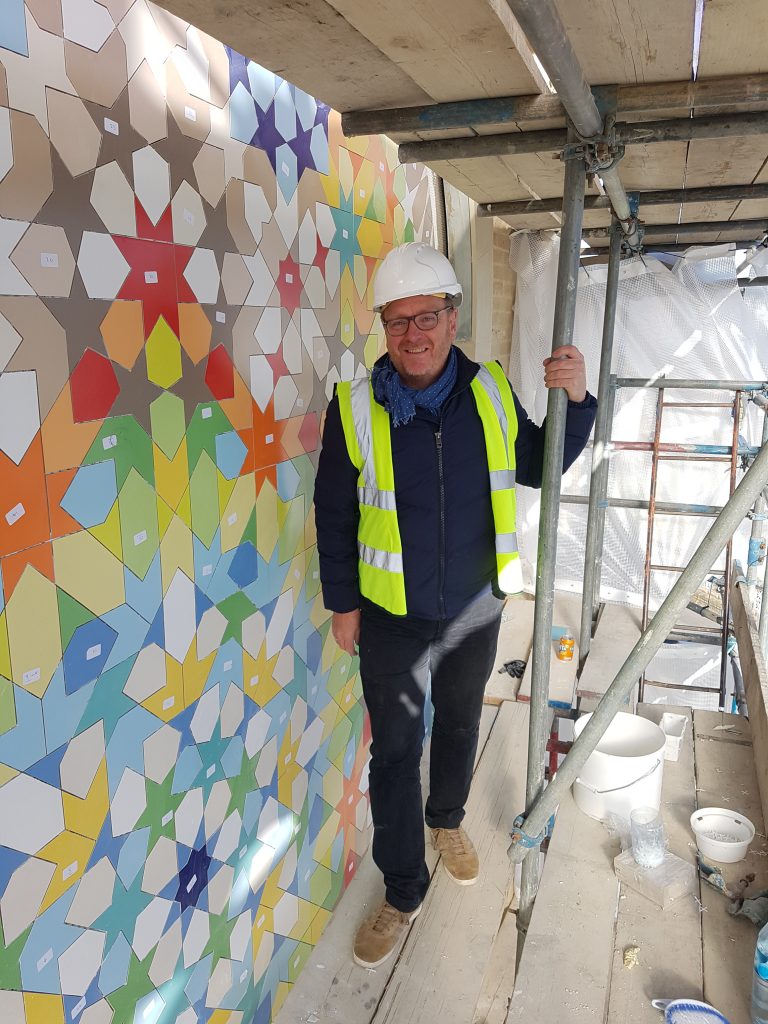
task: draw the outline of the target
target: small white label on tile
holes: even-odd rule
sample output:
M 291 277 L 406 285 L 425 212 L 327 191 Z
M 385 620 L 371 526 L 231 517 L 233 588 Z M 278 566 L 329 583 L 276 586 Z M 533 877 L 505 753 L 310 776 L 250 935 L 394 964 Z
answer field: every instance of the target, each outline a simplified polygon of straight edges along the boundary
M 109 450 L 117 446 L 118 440 L 115 434 L 104 437 L 102 443 L 104 450 Z
M 291 759 L 291 755 L 289 753 L 284 759 L 284 764 L 286 765 L 290 763 Z
M 347 670 L 347 666 L 346 665 L 342 665 L 341 668 L 341 674 L 345 674 Z
M 207 564 L 202 567 L 202 576 L 210 576 L 213 571 L 213 564 Z
M 247 979 L 249 975 L 249 971 L 246 969 L 241 973 L 240 978 L 240 983 L 242 983 Z
M 353 802 L 353 797 L 351 794 L 348 798 L 348 805 L 351 805 Z
M 312 873 L 310 869 L 305 873 L 304 877 L 305 881 L 309 881 Z
M 162 706 L 163 710 L 168 710 L 174 706 L 175 702 L 175 698 L 176 697 L 172 696 L 163 701 Z
M 365 190 L 363 189 L 359 189 L 359 197 L 361 198 L 365 198 L 366 194 Z
M 244 846 L 239 852 L 239 859 L 243 859 L 247 852 L 247 846 Z
M 258 684 L 259 680 L 259 674 L 252 676 L 250 680 L 250 686 L 254 687 Z
M 274 435 L 270 433 L 265 436 L 265 443 L 270 444 L 268 443 L 272 443 L 274 439 Z
M 294 577 L 297 579 L 301 578 L 300 577 L 300 572 L 297 568 L 295 571 L 294 569 Z
M 263 915 L 258 918 L 258 919 L 256 924 L 257 928 L 261 928 L 265 922 L 265 916 Z
M 189 120 L 195 122 L 197 121 L 197 112 L 194 108 L 189 106 L 185 106 L 185 117 Z
M 351 700 L 351 694 L 347 694 L 345 698 L 345 703 L 349 703 Z
M 297 822 L 295 826 L 293 831 L 294 835 L 298 834 L 300 830 L 300 823 Z
M 20 519 L 25 513 L 25 509 L 22 503 L 18 503 L 6 513 L 5 517 L 8 524 L 12 525 Z
M 41 252 L 40 259 L 41 267 L 48 268 L 57 268 L 59 265 L 59 258 L 57 253 Z
M 70 865 L 63 869 L 62 874 L 63 880 L 66 880 L 78 871 L 78 862 L 74 860 Z
M 217 311 L 215 315 L 216 322 L 224 324 L 226 321 L 226 317 L 225 312 Z
M 381 173 L 382 171 L 382 174 L 385 170 L 385 166 L 383 162 L 380 162 L 379 167 Z
M 280 717 L 279 721 L 282 723 L 286 720 L 287 717 L 287 713 L 284 712 Z
M 300 961 L 300 957 L 296 957 L 294 960 L 294 968 L 298 968 Z
M 230 526 L 234 525 L 238 519 L 237 513 L 233 513 L 228 516 L 227 521 Z
M 93 660 L 101 655 L 102 649 L 102 644 L 97 644 L 88 648 L 86 652 L 86 660 Z
M 212 417 L 212 411 L 211 407 L 204 407 L 201 412 L 202 419 L 208 419 Z
M 312 577 L 315 581 L 316 580 L 319 578 L 319 573 L 316 569 L 314 572 L 313 570 Z
M 285 282 L 289 284 L 292 284 L 294 279 L 292 274 L 290 273 L 286 273 L 285 276 Z
M 38 667 L 23 672 L 22 681 L 24 685 L 30 685 L 38 681 L 41 676 L 41 669 Z
M 317 689 L 318 689 L 317 685 L 316 685 L 311 688 L 311 694 L 313 695 L 317 693 Z
M 347 229 L 342 229 L 342 234 L 344 239 L 348 239 L 349 237 L 349 233 Z
M 104 127 L 107 132 L 114 135 L 119 135 L 119 124 L 115 121 L 109 118 L 105 117 L 104 120 Z
M 281 164 L 281 170 L 283 174 L 283 175 L 288 176 L 290 172 L 290 169 L 287 163 L 283 162 Z
M 351 861 L 350 864 L 348 866 L 348 871 L 352 871 L 354 867 L 354 865 Z
M 344 331 L 345 333 L 349 333 L 350 329 L 350 325 L 349 323 L 345 323 L 344 326 Z
M 297 407 L 302 408 L 303 408 L 304 404 L 304 400 L 301 398 L 297 398 L 296 403 Z
M 154 284 L 158 283 L 158 275 L 157 271 L 146 271 L 144 275 L 146 284 Z
M 223 669 L 224 671 L 228 671 L 232 669 L 233 665 L 233 664 L 232 660 L 228 660 L 224 662 Z
M 161 820 L 161 825 L 165 826 L 171 822 L 173 816 L 173 812 L 170 811 L 165 814 Z
M 187 893 L 190 893 L 194 887 L 197 881 L 197 876 L 193 875 L 187 885 L 186 888 Z
M 73 1020 L 77 1019 L 86 1006 L 88 1004 L 84 995 L 72 1008 L 72 1018 Z
M 141 530 L 134 535 L 133 541 L 135 546 L 139 546 L 144 543 L 148 539 L 148 535 L 146 530 Z
M 187 209 L 183 209 L 183 218 L 187 224 L 193 225 L 195 220 L 193 213 Z
M 207 778 L 209 778 L 215 773 L 216 767 L 215 765 L 211 765 L 207 770 L 206 775 Z
M 53 950 L 51 947 L 37 962 L 37 969 L 38 973 L 42 971 L 53 958 Z

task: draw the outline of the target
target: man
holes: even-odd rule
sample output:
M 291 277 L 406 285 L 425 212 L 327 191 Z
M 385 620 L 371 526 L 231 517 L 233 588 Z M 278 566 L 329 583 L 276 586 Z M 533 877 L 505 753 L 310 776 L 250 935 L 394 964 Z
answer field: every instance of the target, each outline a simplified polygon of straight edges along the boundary
M 478 856 L 461 824 L 472 778 L 484 688 L 494 663 L 504 595 L 523 589 L 515 533 L 515 482 L 535 487 L 541 484 L 545 430 L 529 420 L 497 363 L 478 366 L 453 345 L 462 290 L 449 260 L 426 244 L 410 243 L 393 250 L 380 265 L 374 283 L 374 309 L 382 315 L 388 353 L 377 361 L 370 378 L 339 385 L 327 413 L 315 492 L 321 582 L 336 641 L 351 656 L 359 649 L 363 692 L 371 722 L 370 795 L 374 827 L 373 856 L 386 881 L 386 902 L 357 930 L 353 959 L 365 967 L 375 967 L 389 956 L 420 909 L 430 881 L 425 861 L 424 817 L 448 875 L 460 885 L 473 885 L 479 873 Z M 584 359 L 574 346 L 561 346 L 544 363 L 545 386 L 565 388 L 569 396 L 564 467 L 570 466 L 584 447 L 595 419 L 596 401 L 587 394 Z M 434 710 L 430 758 L 430 795 L 423 811 L 419 767 L 424 738 L 424 704 L 429 686 Z

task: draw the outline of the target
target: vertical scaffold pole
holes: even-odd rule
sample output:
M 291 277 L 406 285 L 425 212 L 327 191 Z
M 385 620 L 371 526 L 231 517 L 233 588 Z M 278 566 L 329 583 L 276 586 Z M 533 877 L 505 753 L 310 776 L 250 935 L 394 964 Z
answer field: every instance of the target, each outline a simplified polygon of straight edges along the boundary
M 548 697 L 559 509 L 568 394 L 562 389 L 550 389 L 548 399 L 536 577 L 527 773 L 526 806 L 532 807 L 543 791 L 548 723 Z M 553 348 L 572 343 L 575 317 L 586 175 L 586 163 L 582 154 L 565 161 L 563 210 L 553 328 Z M 539 880 L 538 857 L 530 857 L 523 863 L 517 927 L 521 939 L 518 943 L 518 960 L 529 924 Z
M 602 564 L 602 550 L 597 543 L 602 540 L 599 521 L 604 512 L 602 505 L 607 496 L 608 464 L 607 444 L 610 439 L 609 433 L 611 400 L 611 367 L 617 302 L 622 234 L 620 225 L 614 220 L 611 230 L 598 387 L 598 405 L 593 442 L 583 584 L 579 649 L 581 663 L 585 660 L 590 648 L 595 598 L 599 593 Z

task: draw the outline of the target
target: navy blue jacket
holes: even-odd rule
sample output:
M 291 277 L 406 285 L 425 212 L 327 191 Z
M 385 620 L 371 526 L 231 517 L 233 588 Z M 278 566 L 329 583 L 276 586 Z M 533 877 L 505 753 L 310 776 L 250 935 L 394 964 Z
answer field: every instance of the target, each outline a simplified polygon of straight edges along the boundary
M 454 617 L 496 577 L 495 536 L 484 434 L 470 386 L 479 366 L 457 349 L 459 363 L 456 385 L 437 416 L 417 407 L 415 419 L 391 431 L 396 501 L 402 545 L 408 615 L 433 620 Z M 314 495 L 321 581 L 326 609 L 343 613 L 361 607 L 358 579 L 357 531 L 359 515 L 357 492 L 358 471 L 348 457 L 337 399 L 334 395 L 327 412 Z M 515 395 L 518 429 L 515 451 L 517 483 L 532 487 L 541 486 L 544 446 L 544 427 L 533 424 Z M 596 400 L 589 394 L 582 403 L 568 403 L 564 459 L 564 471 L 574 462 L 586 444 L 596 416 Z M 442 452 L 438 453 L 438 439 L 442 440 Z

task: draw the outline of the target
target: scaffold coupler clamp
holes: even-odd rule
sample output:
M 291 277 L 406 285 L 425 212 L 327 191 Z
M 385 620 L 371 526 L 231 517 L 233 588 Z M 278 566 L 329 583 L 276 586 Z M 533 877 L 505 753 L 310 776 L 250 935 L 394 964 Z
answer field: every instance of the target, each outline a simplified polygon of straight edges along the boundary
M 587 175 L 599 175 L 615 167 L 623 157 L 625 152 L 625 145 L 619 141 L 616 131 L 615 116 L 609 116 L 606 120 L 603 132 L 590 138 L 579 136 L 572 142 L 567 143 L 560 152 L 559 158 L 564 161 L 575 159 L 585 159 Z
M 537 836 L 532 837 L 522 830 L 525 823 L 525 819 L 523 815 L 518 815 L 514 820 L 512 829 L 510 835 L 511 841 L 507 851 L 508 855 L 513 862 L 518 862 L 522 860 L 526 854 L 521 851 L 527 851 L 535 848 L 541 845 L 547 835 L 545 830 Z

